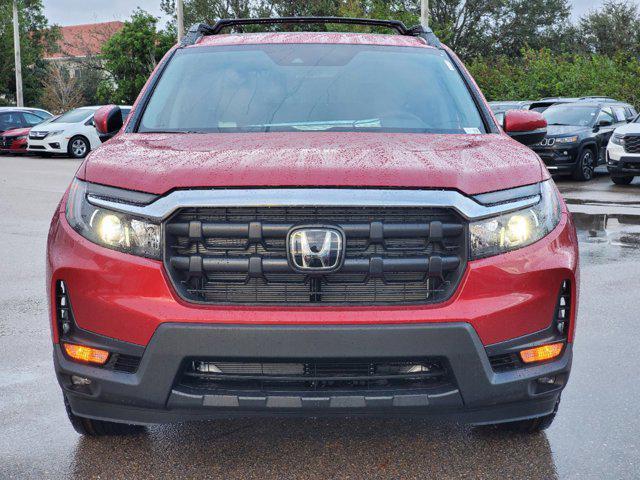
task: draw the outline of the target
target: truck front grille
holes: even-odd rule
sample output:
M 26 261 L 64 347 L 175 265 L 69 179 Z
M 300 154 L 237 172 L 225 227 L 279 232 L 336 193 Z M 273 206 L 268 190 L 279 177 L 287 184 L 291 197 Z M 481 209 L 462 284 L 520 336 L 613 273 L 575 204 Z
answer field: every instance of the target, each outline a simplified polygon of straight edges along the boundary
M 315 359 L 266 362 L 257 360 L 237 361 L 202 359 L 192 359 L 187 361 L 178 379 L 177 385 L 181 389 L 204 391 L 211 394 L 237 394 L 255 392 L 265 393 L 339 391 L 417 390 L 450 387 L 454 385 L 454 380 L 444 360 L 437 358 L 417 358 L 415 359 L 359 359 L 319 360 Z
M 625 152 L 629 153 L 636 154 L 640 153 L 640 135 L 624 135 L 624 148 Z
M 466 224 L 453 210 L 428 208 L 348 207 L 293 207 L 243 208 L 182 208 L 165 223 L 165 266 L 178 293 L 187 301 L 216 304 L 403 304 L 440 302 L 449 297 L 457 285 L 466 266 L 467 236 Z M 288 262 L 286 239 L 290 229 L 302 225 L 318 225 L 341 228 L 345 236 L 345 260 L 339 271 L 322 274 L 297 272 Z

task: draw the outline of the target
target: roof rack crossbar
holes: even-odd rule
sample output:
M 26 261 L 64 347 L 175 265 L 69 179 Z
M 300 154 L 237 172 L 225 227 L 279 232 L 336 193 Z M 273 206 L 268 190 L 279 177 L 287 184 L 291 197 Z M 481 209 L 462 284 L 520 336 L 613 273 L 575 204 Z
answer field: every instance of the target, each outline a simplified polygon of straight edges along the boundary
M 384 27 L 394 30 L 401 35 L 418 36 L 424 39 L 428 45 L 440 48 L 442 44 L 432 30 L 418 25 L 408 28 L 402 21 L 360 18 L 319 16 L 317 17 L 285 17 L 263 18 L 240 18 L 220 19 L 212 26 L 202 23 L 196 24 L 191 27 L 181 42 L 182 46 L 193 45 L 200 37 L 220 34 L 223 29 L 228 28 L 255 25 L 298 24 L 337 24 L 371 26 Z
M 259 25 L 282 24 L 342 24 L 384 27 L 395 30 L 402 35 L 406 35 L 413 34 L 410 29 L 405 26 L 403 22 L 395 20 L 364 19 L 360 18 L 337 17 L 273 17 L 275 18 L 221 19 L 212 27 L 212 34 L 219 34 L 223 29 L 236 26 Z

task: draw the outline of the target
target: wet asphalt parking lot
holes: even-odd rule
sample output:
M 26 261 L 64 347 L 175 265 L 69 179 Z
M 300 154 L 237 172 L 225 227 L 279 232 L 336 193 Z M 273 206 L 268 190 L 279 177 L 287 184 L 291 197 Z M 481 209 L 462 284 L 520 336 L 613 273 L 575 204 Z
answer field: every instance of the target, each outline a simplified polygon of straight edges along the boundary
M 125 438 L 89 439 L 78 436 L 68 423 L 52 367 L 50 338 L 45 297 L 45 244 L 50 216 L 80 163 L 65 159 L 20 158 L 0 156 L 0 479 L 97 478 L 236 478 L 240 479 L 301 478 L 517 478 L 540 479 L 564 478 L 625 479 L 640 478 L 640 353 L 640 178 L 628 187 L 614 187 L 605 175 L 585 186 L 559 179 L 558 185 L 572 203 L 581 243 L 581 294 L 573 370 L 554 425 L 544 433 L 530 436 L 477 431 L 464 426 L 409 419 L 250 419 L 151 427 L 145 435 Z

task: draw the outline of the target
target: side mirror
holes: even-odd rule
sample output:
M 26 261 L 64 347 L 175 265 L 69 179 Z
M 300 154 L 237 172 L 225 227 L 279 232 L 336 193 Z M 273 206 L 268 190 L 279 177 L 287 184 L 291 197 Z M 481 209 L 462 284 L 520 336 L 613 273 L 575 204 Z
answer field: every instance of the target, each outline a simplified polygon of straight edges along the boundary
M 600 127 L 610 126 L 614 123 L 611 120 L 607 119 L 601 119 L 597 122 L 597 126 Z
M 505 132 L 515 140 L 525 145 L 532 145 L 538 143 L 544 139 L 547 133 L 547 123 L 545 119 L 540 113 L 529 110 L 509 110 L 504 114 L 503 128 Z
M 95 127 L 100 137 L 103 142 L 111 138 L 122 128 L 123 124 L 122 116 L 120 107 L 115 105 L 107 105 L 98 109 L 95 113 L 93 119 L 94 119 Z

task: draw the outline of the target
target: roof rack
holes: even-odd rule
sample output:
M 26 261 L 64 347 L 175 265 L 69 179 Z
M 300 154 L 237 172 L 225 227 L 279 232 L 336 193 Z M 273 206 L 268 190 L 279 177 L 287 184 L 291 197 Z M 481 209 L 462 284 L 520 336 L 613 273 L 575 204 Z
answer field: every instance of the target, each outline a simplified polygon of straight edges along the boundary
M 196 43 L 201 37 L 220 34 L 223 29 L 227 28 L 254 25 L 299 24 L 340 24 L 385 27 L 394 30 L 401 35 L 415 36 L 423 38 L 428 45 L 438 48 L 443 47 L 438 38 L 431 29 L 418 25 L 409 28 L 402 21 L 341 17 L 276 17 L 272 18 L 251 18 L 223 19 L 219 20 L 212 26 L 202 23 L 193 25 L 181 41 L 181 46 L 187 46 Z
M 603 96 L 584 96 L 579 98 L 580 101 L 589 100 L 600 100 L 610 102 L 619 102 L 619 100 L 617 100 L 611 97 Z

